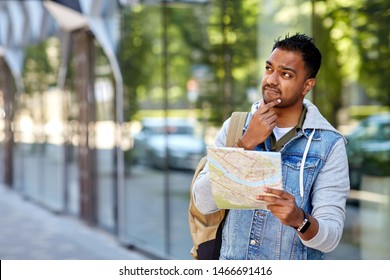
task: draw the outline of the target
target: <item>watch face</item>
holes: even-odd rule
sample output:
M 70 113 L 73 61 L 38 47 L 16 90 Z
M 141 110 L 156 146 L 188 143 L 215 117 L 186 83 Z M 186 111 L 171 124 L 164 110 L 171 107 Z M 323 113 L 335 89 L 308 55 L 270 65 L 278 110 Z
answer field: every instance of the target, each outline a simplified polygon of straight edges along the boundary
M 299 228 L 297 230 L 302 233 L 304 233 L 308 228 L 311 224 L 309 220 L 305 218 L 303 222 Z
M 311 224 L 309 220 L 306 212 L 302 209 L 301 210 L 303 211 L 304 215 L 304 219 L 302 223 L 298 228 L 297 231 L 303 233 L 306 231 Z

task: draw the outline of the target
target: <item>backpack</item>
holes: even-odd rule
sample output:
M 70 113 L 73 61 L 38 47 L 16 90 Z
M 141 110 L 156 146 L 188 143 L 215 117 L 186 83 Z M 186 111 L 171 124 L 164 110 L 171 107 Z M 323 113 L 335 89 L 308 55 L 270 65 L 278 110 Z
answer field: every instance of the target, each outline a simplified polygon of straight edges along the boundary
M 199 161 L 193 177 L 190 189 L 189 218 L 190 233 L 193 241 L 193 246 L 191 250 L 191 254 L 194 259 L 203 260 L 218 259 L 219 257 L 222 239 L 222 229 L 225 218 L 229 210 L 223 209 L 211 214 L 205 215 L 198 211 L 193 201 L 192 188 L 197 177 L 207 162 L 207 155 Z M 246 112 L 233 112 L 231 118 L 226 143 L 226 147 L 232 147 L 237 141 L 242 134 L 245 123 L 248 113 Z

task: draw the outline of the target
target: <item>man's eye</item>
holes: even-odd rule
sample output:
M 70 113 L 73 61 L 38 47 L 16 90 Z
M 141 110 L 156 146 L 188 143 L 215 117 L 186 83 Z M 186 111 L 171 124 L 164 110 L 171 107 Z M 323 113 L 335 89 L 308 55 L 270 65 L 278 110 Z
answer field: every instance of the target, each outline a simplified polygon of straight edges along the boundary
M 267 71 L 271 71 L 273 69 L 269 66 L 266 66 L 265 69 Z
M 291 78 L 292 76 L 290 73 L 286 72 L 282 72 L 282 76 L 287 78 Z

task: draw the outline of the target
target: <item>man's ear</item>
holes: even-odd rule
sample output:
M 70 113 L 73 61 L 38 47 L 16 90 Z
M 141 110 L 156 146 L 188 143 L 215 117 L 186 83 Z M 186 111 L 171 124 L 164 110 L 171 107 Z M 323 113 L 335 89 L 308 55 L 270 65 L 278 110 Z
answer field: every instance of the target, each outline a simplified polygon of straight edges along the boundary
M 304 84 L 304 89 L 302 93 L 303 97 L 304 96 L 315 86 L 316 82 L 315 78 L 310 78 L 306 80 Z

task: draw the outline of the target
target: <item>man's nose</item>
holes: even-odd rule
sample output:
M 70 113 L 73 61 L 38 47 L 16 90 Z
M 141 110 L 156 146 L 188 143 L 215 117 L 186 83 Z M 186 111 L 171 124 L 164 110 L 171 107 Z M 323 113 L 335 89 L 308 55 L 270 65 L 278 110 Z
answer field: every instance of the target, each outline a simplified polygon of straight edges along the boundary
M 278 83 L 278 75 L 277 71 L 273 71 L 272 73 L 268 75 L 267 79 L 267 83 L 270 85 L 277 85 Z

